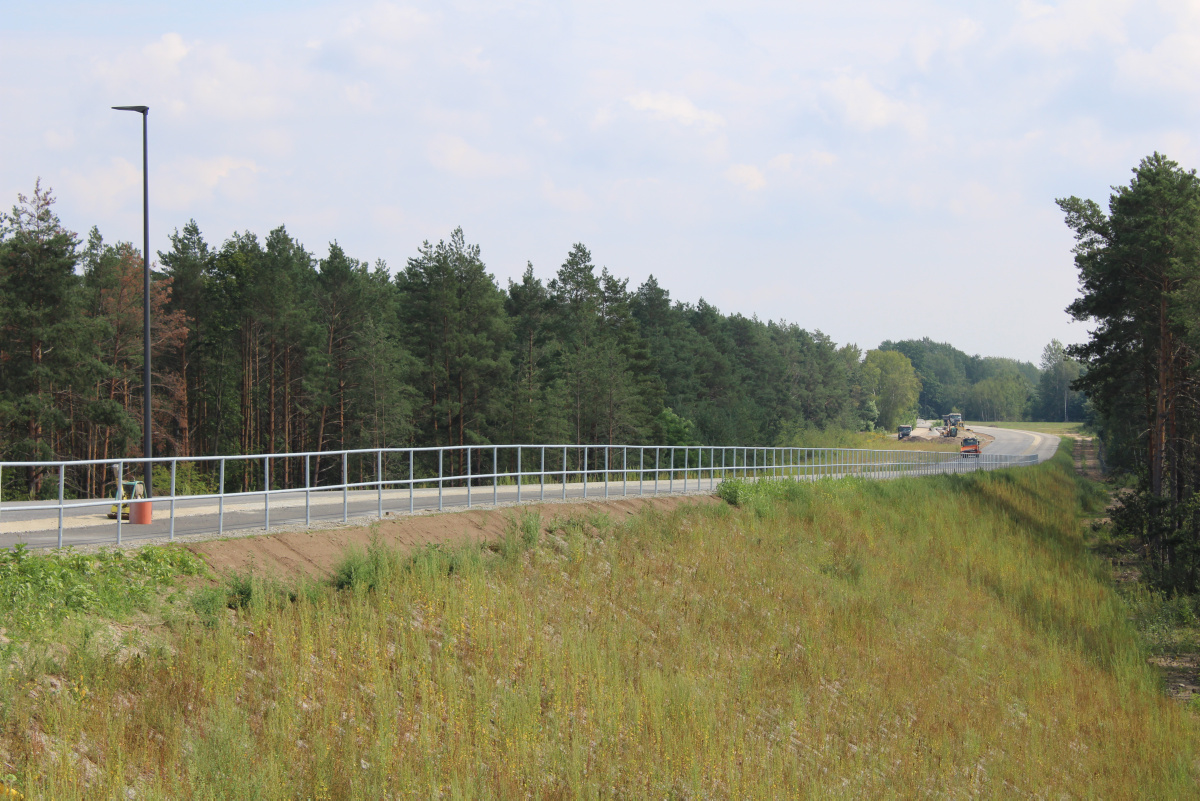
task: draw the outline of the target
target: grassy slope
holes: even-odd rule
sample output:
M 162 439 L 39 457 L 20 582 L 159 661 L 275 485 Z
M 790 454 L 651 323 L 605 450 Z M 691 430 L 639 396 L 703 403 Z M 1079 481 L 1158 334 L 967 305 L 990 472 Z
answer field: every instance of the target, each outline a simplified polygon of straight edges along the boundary
M 1076 434 L 1083 433 L 1083 424 L 1078 422 L 1065 423 L 1059 422 L 1042 422 L 1017 421 L 1013 422 L 981 422 L 977 425 L 1009 429 L 1025 430 L 1062 436 L 1068 434 Z
M 967 793 L 1163 797 L 1195 793 L 1196 728 L 1190 714 L 1165 700 L 1104 571 L 1083 549 L 1077 515 L 1089 496 L 1062 452 L 1049 467 L 992 473 L 877 482 L 846 481 L 786 486 L 771 498 L 743 491 L 742 504 L 641 518 L 618 530 L 601 519 L 554 521 L 529 548 L 536 521 L 515 521 L 511 538 L 495 551 L 425 552 L 408 561 L 380 552 L 342 573 L 347 589 L 311 586 L 287 596 L 256 583 L 236 588 L 245 608 L 179 627 L 163 654 L 120 664 L 79 646 L 41 666 L 58 672 L 60 690 L 25 676 L 4 684 L 1 747 L 21 789 L 32 797 L 112 797 L 132 785 L 140 797 L 338 798 L 447 793 L 469 797 L 898 795 Z

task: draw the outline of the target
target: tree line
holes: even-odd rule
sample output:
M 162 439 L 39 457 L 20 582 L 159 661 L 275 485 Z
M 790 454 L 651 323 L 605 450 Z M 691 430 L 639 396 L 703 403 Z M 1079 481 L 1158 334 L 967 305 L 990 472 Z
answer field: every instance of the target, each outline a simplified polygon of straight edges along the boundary
M 916 404 L 919 416 L 935 419 L 948 412 L 961 412 L 966 419 L 981 422 L 1027 420 L 1059 422 L 1085 421 L 1090 415 L 1085 393 L 1072 386 L 1082 373 L 1083 365 L 1056 338 L 1045 347 L 1039 365 L 1001 357 L 971 356 L 947 343 L 939 343 L 926 338 L 919 340 L 885 341 L 880 350 L 899 352 L 909 359 L 921 385 Z
M 261 238 L 250 232 L 236 232 L 219 245 L 209 244 L 194 220 L 174 231 L 152 274 L 152 419 L 156 456 L 316 452 L 361 448 L 515 443 L 760 445 L 793 443 L 804 429 L 890 430 L 921 412 L 933 417 L 960 403 L 956 385 L 923 356 L 922 343 L 890 343 L 867 353 L 791 323 L 726 314 L 707 302 L 675 302 L 653 276 L 636 288 L 595 262 L 585 245 L 574 244 L 553 276 L 539 277 L 529 264 L 520 279 L 500 286 L 460 228 L 438 243 L 423 243 L 394 275 L 385 263 L 356 260 L 335 241 L 321 259 L 280 226 Z M 0 460 L 114 459 L 141 456 L 143 259 L 131 243 L 106 241 L 95 227 L 83 238 L 65 229 L 53 210 L 54 196 L 39 183 L 31 196 L 21 195 L 0 229 Z M 46 494 L 46 471 L 34 467 L 2 480 L 33 496 Z M 275 480 L 288 487 L 303 484 L 301 463 L 285 459 Z M 96 497 L 108 478 L 92 470 L 70 491 Z M 317 460 L 312 479 L 337 468 L 333 460 Z

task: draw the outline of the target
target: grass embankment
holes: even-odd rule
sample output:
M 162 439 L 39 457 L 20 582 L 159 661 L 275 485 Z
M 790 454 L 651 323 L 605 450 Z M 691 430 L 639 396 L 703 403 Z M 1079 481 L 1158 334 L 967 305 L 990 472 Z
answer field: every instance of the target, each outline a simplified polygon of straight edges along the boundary
M 1066 423 L 1058 422 L 1003 421 L 1005 422 L 979 422 L 978 425 L 998 428 L 1023 430 L 1062 436 L 1084 433 L 1082 422 L 1070 422 Z
M 3 686 L 0 755 L 19 789 L 31 797 L 116 797 L 133 787 L 138 798 L 568 797 L 728 797 L 989 795 L 1178 797 L 1196 792 L 1196 728 L 1190 714 L 1164 698 L 1105 570 L 1084 548 L 1079 513 L 1101 499 L 1074 475 L 1062 451 L 1050 465 L 1030 469 L 877 482 L 728 484 L 724 493 L 737 504 L 644 515 L 616 528 L 602 516 L 550 521 L 515 516 L 506 539 L 488 549 L 426 550 L 408 558 L 379 548 L 349 558 L 332 582 L 286 590 L 248 579 L 196 596 L 197 619 L 175 623 L 161 652 L 121 663 L 79 641 L 15 672 Z

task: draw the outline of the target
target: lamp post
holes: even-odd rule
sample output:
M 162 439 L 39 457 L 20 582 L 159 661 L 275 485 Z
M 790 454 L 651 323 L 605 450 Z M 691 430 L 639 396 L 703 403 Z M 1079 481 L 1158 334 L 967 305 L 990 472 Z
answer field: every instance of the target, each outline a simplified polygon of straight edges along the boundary
M 143 119 L 143 204 L 144 242 L 143 255 L 144 277 L 144 434 L 143 448 L 144 457 L 148 460 L 152 457 L 151 396 L 151 351 L 150 328 L 150 259 L 149 246 L 147 129 L 148 105 L 111 107 L 115 110 L 133 111 L 141 114 Z M 152 496 L 152 464 L 148 461 L 145 464 L 145 491 L 147 499 Z M 117 487 L 118 499 L 121 493 L 121 488 Z

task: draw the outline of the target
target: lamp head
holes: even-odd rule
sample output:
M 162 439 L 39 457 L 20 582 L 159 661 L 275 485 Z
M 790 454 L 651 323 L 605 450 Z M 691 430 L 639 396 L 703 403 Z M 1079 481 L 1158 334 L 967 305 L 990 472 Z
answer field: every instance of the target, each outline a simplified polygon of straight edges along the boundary
M 111 109 L 120 110 L 132 111 L 144 114 L 144 115 L 148 113 L 148 106 L 140 105 L 133 105 L 129 106 L 115 106 Z

